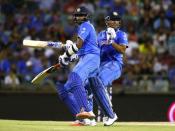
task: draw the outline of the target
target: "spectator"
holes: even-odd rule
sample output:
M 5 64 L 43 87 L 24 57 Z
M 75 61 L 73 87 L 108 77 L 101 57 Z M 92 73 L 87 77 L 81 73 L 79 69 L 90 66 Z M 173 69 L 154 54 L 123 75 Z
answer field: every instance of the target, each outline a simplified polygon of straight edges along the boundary
M 24 38 L 37 40 L 56 41 L 62 41 L 63 43 L 68 39 L 73 39 L 75 30 L 74 26 L 70 19 L 72 19 L 71 14 L 77 6 L 82 5 L 87 6 L 95 15 L 93 18 L 95 27 L 98 33 L 105 26 L 104 15 L 113 10 L 117 11 L 122 16 L 123 20 L 122 25 L 125 25 L 125 28 L 120 28 L 128 31 L 129 47 L 126 52 L 126 58 L 128 59 L 125 64 L 124 73 L 126 77 L 121 80 L 124 85 L 128 86 L 135 86 L 139 84 L 145 86 L 139 90 L 161 91 L 162 88 L 160 83 L 165 84 L 167 80 L 163 78 L 159 79 L 157 76 L 159 72 L 165 72 L 164 76 L 169 78 L 170 86 L 175 87 L 174 79 L 175 55 L 175 24 L 174 20 L 175 16 L 174 10 L 175 6 L 174 2 L 171 0 L 154 1 L 148 0 L 141 1 L 133 0 L 98 0 L 94 1 L 80 0 L 63 1 L 57 0 L 40 0 L 18 1 L 19 2 L 8 0 L 4 1 L 0 0 L 0 6 L 1 10 L 0 15 L 0 75 L 2 83 L 4 83 L 4 77 L 9 75 L 9 73 L 16 74 L 12 70 L 12 65 L 16 65 L 16 73 L 22 76 L 17 77 L 19 78 L 21 83 L 30 81 L 33 77 L 35 75 L 44 69 L 56 63 L 58 55 L 62 52 L 50 49 L 41 49 L 23 48 L 21 45 Z M 63 69 L 58 73 L 58 77 L 54 77 L 53 80 L 59 79 L 60 81 L 64 82 L 67 77 L 67 72 L 73 65 L 72 63 L 67 69 Z M 158 88 L 147 88 L 153 86 L 149 83 L 153 82 L 154 79 L 157 84 L 152 84 Z M 143 83 L 146 79 L 147 84 Z
M 168 77 L 170 81 L 171 87 L 174 91 L 175 89 L 175 64 L 173 64 L 170 68 L 168 72 Z
M 166 75 L 162 73 L 164 72 L 159 72 L 158 75 L 155 80 L 153 88 L 154 88 L 153 91 L 154 92 L 167 92 L 169 89 L 169 84 L 168 80 L 164 77 Z
M 139 91 L 144 92 L 148 92 L 152 91 L 153 87 L 153 82 L 148 75 L 143 75 L 143 77 L 139 82 L 139 89 L 140 87 Z
M 171 55 L 175 56 L 175 22 L 173 22 L 173 26 L 172 31 L 170 34 L 169 38 L 168 39 L 168 50 Z
M 139 14 L 139 6 L 137 0 L 131 0 L 128 2 L 127 9 L 127 10 L 132 19 L 137 21 L 139 17 L 138 18 Z
M 158 55 L 159 54 L 162 54 L 166 52 L 168 47 L 167 46 L 167 36 L 165 31 L 164 28 L 161 28 L 157 29 L 157 31 L 155 35 L 153 37 L 153 43 L 157 50 Z
M 155 57 L 154 59 L 153 72 L 156 74 L 163 71 L 167 71 L 168 69 L 168 65 L 164 64 L 160 61 L 160 57 Z
M 55 1 L 56 0 L 39 0 L 39 8 L 43 10 L 51 10 L 51 8 L 52 8 Z
M 109 7 L 109 10 L 111 7 L 113 11 L 117 11 L 118 12 L 120 16 L 122 16 L 127 12 L 126 5 L 125 1 L 121 0 L 114 0 Z
M 18 86 L 20 83 L 18 76 L 17 78 L 16 69 L 14 68 L 12 68 L 9 73 L 9 74 L 5 76 L 4 84 L 7 85 L 9 85 L 13 87 L 14 88 L 18 88 Z
M 146 38 L 143 44 L 142 42 L 139 47 L 140 54 L 141 53 L 145 55 L 148 55 L 149 54 L 153 56 L 155 55 L 156 51 L 156 49 L 152 43 L 152 39 L 150 38 Z
M 0 65 L 0 70 L 4 73 L 9 73 L 10 71 L 11 65 L 10 61 L 8 57 L 9 51 L 8 49 L 4 50 L 0 53 L 1 54 Z
M 171 25 L 170 26 L 170 22 L 165 16 L 165 12 L 161 9 L 159 13 L 160 15 L 160 17 L 159 17 L 154 21 L 153 26 L 155 30 L 159 29 L 161 26 L 161 28 L 170 29 Z

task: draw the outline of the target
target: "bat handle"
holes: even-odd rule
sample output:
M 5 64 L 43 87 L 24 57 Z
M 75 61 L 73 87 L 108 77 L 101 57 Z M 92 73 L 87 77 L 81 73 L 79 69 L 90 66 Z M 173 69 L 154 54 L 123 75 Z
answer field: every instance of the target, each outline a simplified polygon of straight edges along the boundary
M 58 63 L 54 65 L 55 70 L 56 69 L 62 66 Z
M 62 48 L 63 46 L 62 42 L 55 42 L 49 41 L 51 42 L 48 42 L 47 46 L 49 47 L 56 48 Z

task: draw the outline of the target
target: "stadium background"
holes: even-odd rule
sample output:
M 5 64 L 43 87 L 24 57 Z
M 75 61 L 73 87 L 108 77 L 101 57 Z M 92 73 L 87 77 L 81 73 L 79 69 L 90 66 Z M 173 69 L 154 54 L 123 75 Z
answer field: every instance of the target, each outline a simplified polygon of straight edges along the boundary
M 52 41 L 60 41 L 64 42 L 68 39 L 75 39 L 74 33 L 76 32 L 75 27 L 73 23 L 71 14 L 77 6 L 81 5 L 85 6 L 90 10 L 92 14 L 91 18 L 97 32 L 101 31 L 105 28 L 104 17 L 110 10 L 116 10 L 122 17 L 122 29 L 128 33 L 129 47 L 126 52 L 125 66 L 122 77 L 113 83 L 113 101 L 116 111 L 118 111 L 121 121 L 168 121 L 167 114 L 169 107 L 175 100 L 175 12 L 175 4 L 173 0 L 113 0 L 26 0 L 22 0 L 18 1 L 14 0 L 1 0 L 0 3 L 0 87 L 0 118 L 10 119 L 37 119 L 42 120 L 46 119 L 53 120 L 71 120 L 70 115 L 64 106 L 59 100 L 56 94 L 54 86 L 56 81 L 65 82 L 68 74 L 74 65 L 74 62 L 67 68 L 59 70 L 47 79 L 40 85 L 34 86 L 30 84 L 32 78 L 41 71 L 57 62 L 58 57 L 62 52 L 57 50 L 49 49 L 34 49 L 22 47 L 22 40 L 26 38 L 28 39 Z M 62 114 L 66 114 L 65 118 Z

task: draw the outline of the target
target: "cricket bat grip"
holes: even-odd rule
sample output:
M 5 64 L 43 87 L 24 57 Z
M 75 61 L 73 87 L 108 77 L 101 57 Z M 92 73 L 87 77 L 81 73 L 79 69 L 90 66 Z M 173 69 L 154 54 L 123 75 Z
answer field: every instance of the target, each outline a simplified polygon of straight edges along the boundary
M 47 71 L 47 73 L 51 73 L 55 71 L 61 67 L 62 66 L 58 63 L 54 65 L 53 64 L 52 68 L 49 68 L 51 69 Z
M 66 47 L 64 46 L 66 45 L 61 42 L 54 42 L 50 41 L 47 43 L 47 47 L 56 48 L 61 49 L 61 48 L 65 49 Z
M 54 65 L 54 68 L 57 69 L 62 66 L 58 63 Z

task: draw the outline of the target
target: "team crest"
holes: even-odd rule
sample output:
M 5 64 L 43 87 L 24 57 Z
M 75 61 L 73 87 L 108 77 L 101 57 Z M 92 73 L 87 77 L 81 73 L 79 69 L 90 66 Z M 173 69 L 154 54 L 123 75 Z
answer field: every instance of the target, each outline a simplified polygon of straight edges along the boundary
M 117 12 L 113 12 L 113 15 L 116 16 L 119 14 Z
M 85 33 L 86 29 L 87 28 L 82 28 L 81 33 L 81 34 Z

